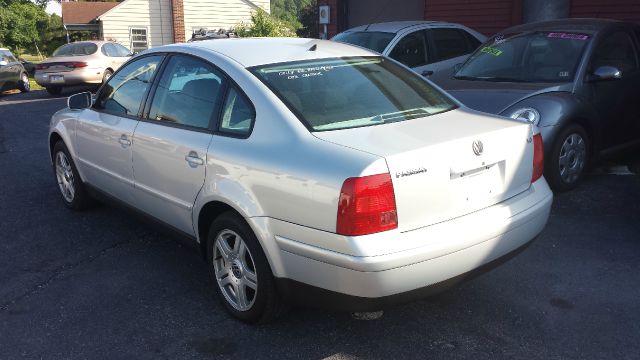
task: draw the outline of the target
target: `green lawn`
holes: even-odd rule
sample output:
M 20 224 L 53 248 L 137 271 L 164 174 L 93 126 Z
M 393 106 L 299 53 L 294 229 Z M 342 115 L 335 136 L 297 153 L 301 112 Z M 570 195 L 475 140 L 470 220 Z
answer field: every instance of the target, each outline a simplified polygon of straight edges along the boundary
M 44 89 L 44 88 L 36 83 L 33 77 L 30 76 L 29 79 L 31 90 L 40 90 Z

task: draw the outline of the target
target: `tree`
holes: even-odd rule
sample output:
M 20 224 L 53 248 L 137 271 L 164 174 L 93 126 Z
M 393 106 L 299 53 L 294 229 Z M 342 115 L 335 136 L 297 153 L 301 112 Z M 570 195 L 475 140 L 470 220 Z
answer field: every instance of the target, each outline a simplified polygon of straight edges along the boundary
M 19 0 L 0 0 L 4 3 L 0 10 L 0 41 L 3 45 L 8 47 L 17 54 L 21 53 L 25 49 L 30 50 L 35 48 L 35 44 L 40 41 L 41 37 L 42 31 L 47 28 L 49 18 L 42 8 L 31 2 Z
M 270 15 L 263 10 L 260 9 L 252 13 L 251 18 L 251 22 L 248 24 L 243 22 L 239 24 L 234 28 L 234 32 L 241 37 L 295 37 L 296 35 L 295 29 L 289 24 Z
M 271 15 L 286 23 L 297 32 L 298 36 L 311 37 L 315 37 L 318 35 L 317 24 L 317 0 L 271 0 Z

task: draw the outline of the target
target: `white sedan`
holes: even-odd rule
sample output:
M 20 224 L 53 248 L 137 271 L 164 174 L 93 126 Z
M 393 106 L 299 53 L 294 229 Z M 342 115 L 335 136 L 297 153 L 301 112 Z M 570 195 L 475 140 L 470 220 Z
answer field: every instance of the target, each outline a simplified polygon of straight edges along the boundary
M 522 248 L 540 233 L 547 222 L 553 195 L 543 177 L 543 141 L 532 125 L 471 111 L 401 64 L 360 48 L 334 42 L 305 39 L 228 39 L 158 47 L 132 58 L 103 85 L 93 100 L 88 92 L 69 97 L 69 106 L 52 117 L 49 138 L 52 163 L 63 202 L 72 209 L 85 209 L 93 196 L 108 197 L 148 215 L 198 243 L 208 263 L 216 290 L 230 314 L 247 322 L 264 322 L 274 317 L 284 302 L 328 306 L 350 311 L 378 310 L 391 303 L 421 297 L 476 271 L 490 267 Z

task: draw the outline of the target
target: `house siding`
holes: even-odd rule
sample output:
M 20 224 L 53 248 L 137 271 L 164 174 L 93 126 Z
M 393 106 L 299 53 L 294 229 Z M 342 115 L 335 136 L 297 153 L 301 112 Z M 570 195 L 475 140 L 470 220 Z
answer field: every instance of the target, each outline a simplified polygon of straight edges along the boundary
M 173 43 L 171 0 L 126 0 L 117 7 L 100 17 L 102 35 L 105 40 L 113 40 L 131 49 L 130 28 L 146 28 L 147 32 L 148 48 Z
M 246 1 L 240 0 L 183 0 L 184 6 L 185 39 L 191 39 L 193 29 L 202 28 L 206 28 L 209 30 L 216 30 L 221 28 L 227 30 L 235 26 L 241 22 L 249 22 L 251 14 L 254 9 Z M 251 2 L 270 13 L 270 0 L 252 0 Z
M 640 0 L 609 0 L 605 2 L 597 0 L 571 0 L 570 15 L 573 17 L 609 18 L 634 22 L 640 23 Z

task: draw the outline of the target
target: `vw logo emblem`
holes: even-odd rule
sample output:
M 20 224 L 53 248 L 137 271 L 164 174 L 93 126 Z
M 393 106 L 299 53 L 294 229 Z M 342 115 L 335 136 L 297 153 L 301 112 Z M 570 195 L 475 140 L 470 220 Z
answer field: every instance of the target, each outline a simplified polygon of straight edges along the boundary
M 480 156 L 483 152 L 483 143 L 479 140 L 475 140 L 472 144 L 472 148 L 475 155 Z

